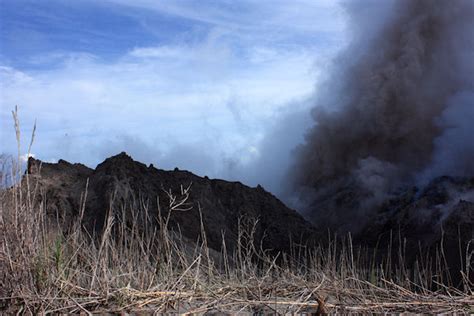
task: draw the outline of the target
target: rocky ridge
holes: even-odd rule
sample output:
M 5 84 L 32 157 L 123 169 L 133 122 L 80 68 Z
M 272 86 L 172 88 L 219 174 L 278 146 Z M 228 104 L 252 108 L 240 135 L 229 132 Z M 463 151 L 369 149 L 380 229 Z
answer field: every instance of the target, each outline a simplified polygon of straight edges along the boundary
M 276 251 L 290 251 L 290 244 L 309 245 L 324 242 L 329 230 L 337 233 L 338 226 L 327 226 L 316 221 L 312 224 L 261 187 L 251 188 L 240 183 L 202 177 L 180 170 L 165 171 L 135 161 L 124 152 L 105 160 L 94 169 L 78 164 L 72 164 L 62 160 L 55 164 L 45 163 L 31 157 L 28 164 L 29 174 L 38 181 L 42 199 L 50 216 L 67 224 L 78 218 L 82 206 L 84 206 L 83 226 L 95 233 L 102 231 L 109 209 L 120 221 L 125 211 L 125 220 L 150 218 L 167 217 L 171 194 L 179 200 L 186 188 L 190 188 L 188 201 L 170 215 L 170 228 L 179 232 L 190 241 L 196 241 L 201 235 L 201 216 L 208 244 L 212 249 L 220 251 L 223 237 L 229 250 L 235 249 L 240 225 L 255 225 L 255 239 L 258 245 Z M 446 262 L 455 272 L 469 264 L 474 268 L 474 254 L 467 258 L 460 254 L 472 253 L 474 241 L 474 178 L 439 177 L 422 189 L 414 187 L 401 190 L 386 198 L 352 234 L 354 244 L 378 250 L 380 254 L 391 245 L 395 250 L 402 244 L 405 258 L 410 262 L 417 260 L 421 250 L 430 252 L 434 257 L 442 244 Z M 327 195 L 327 203 L 331 203 L 331 209 L 339 209 L 338 214 L 327 214 L 332 217 L 343 216 L 357 222 L 357 215 L 349 212 L 359 207 L 360 201 L 367 196 L 348 189 Z M 324 202 L 317 207 L 326 207 Z M 332 218 L 333 224 L 338 218 Z M 343 235 L 344 231 L 340 231 L 339 236 Z
M 235 246 L 240 222 L 244 225 L 256 225 L 255 240 L 265 248 L 277 251 L 288 250 L 292 241 L 314 242 L 315 231 L 311 224 L 295 211 L 287 207 L 279 200 L 260 186 L 251 188 L 240 183 L 200 177 L 190 172 L 176 169 L 172 171 L 159 170 L 152 165 L 147 166 L 134 160 L 124 152 L 105 160 L 94 169 L 89 168 L 81 164 L 74 164 L 61 160 L 54 164 L 30 158 L 28 164 L 29 174 L 37 179 L 46 203 L 46 208 L 50 215 L 59 218 L 66 223 L 78 217 L 87 186 L 87 197 L 84 204 L 83 226 L 96 233 L 102 229 L 109 209 L 119 216 L 123 207 L 129 218 L 136 216 L 141 219 L 145 216 L 158 217 L 158 204 L 164 218 L 168 215 L 169 193 L 180 199 L 184 190 L 189 187 L 189 197 L 186 204 L 174 211 L 170 218 L 170 227 L 181 232 L 189 240 L 195 241 L 199 238 L 201 230 L 201 215 L 209 246 L 217 251 L 221 248 L 223 235 L 230 250 Z M 130 214 L 136 212 L 141 214 Z

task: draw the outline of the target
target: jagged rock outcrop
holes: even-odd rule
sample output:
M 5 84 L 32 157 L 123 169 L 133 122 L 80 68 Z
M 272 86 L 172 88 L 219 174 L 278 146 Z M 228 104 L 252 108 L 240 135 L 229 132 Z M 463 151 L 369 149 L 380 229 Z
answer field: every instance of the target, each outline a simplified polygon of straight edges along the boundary
M 257 220 L 255 237 L 258 244 L 262 243 L 264 248 L 279 251 L 289 249 L 290 240 L 308 242 L 314 241 L 315 232 L 313 227 L 295 211 L 287 207 L 274 196 L 261 187 L 251 188 L 240 183 L 200 177 L 189 172 L 176 169 L 172 171 L 161 170 L 135 161 L 124 152 L 107 159 L 97 166 L 95 170 L 80 164 L 72 164 L 62 160 L 55 164 L 45 163 L 30 157 L 28 165 L 30 175 L 37 180 L 49 214 L 63 221 L 66 225 L 78 217 L 82 204 L 84 207 L 83 226 L 94 232 L 100 231 L 103 227 L 108 210 L 112 210 L 117 217 L 124 216 L 130 220 L 135 217 L 142 220 L 146 217 L 156 218 L 158 214 L 158 199 L 161 206 L 161 217 L 167 217 L 170 200 L 167 191 L 180 198 L 183 188 L 191 187 L 187 204 L 174 211 L 170 218 L 170 227 L 181 232 L 187 239 L 195 241 L 201 234 L 201 213 L 208 243 L 211 248 L 219 250 L 224 235 L 228 249 L 235 247 L 238 231 L 239 219 L 251 224 Z M 87 196 L 84 203 L 86 187 L 87 185 Z

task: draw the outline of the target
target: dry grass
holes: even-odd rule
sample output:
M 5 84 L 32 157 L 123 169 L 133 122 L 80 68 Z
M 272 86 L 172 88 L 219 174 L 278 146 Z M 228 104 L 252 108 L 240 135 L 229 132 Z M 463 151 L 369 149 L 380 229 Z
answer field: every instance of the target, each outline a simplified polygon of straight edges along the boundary
M 473 286 L 464 272 L 464 285 L 462 290 L 447 286 L 442 272 L 429 270 L 426 265 L 420 264 L 410 269 L 387 260 L 375 266 L 369 254 L 353 249 L 350 237 L 342 245 L 336 241 L 312 250 L 295 244 L 290 254 L 271 255 L 259 247 L 253 237 L 256 226 L 246 219 L 241 220 L 237 248 L 232 252 L 227 251 L 224 243 L 220 254 L 208 248 L 203 226 L 200 241 L 185 240 L 180 234 L 168 229 L 169 217 L 163 219 L 161 209 L 153 210 L 147 208 L 145 202 L 134 208 L 109 209 L 105 227 L 100 236 L 91 236 L 82 228 L 83 205 L 74 224 L 66 228 L 45 215 L 45 203 L 35 203 L 41 193 L 35 179 L 27 175 L 10 189 L 0 191 L 0 311 L 32 314 L 43 313 L 157 312 L 202 314 L 206 312 L 275 314 L 300 313 L 334 313 L 409 312 L 430 313 L 455 312 L 468 314 L 473 312 L 474 300 Z M 175 211 L 200 212 L 186 208 L 189 188 L 182 188 L 179 195 L 170 194 L 168 201 L 161 201 L 172 216 Z M 11 168 L 11 179 L 22 173 L 21 168 Z M 84 201 L 88 191 L 84 187 Z M 154 219 L 158 219 L 158 225 L 153 224 Z

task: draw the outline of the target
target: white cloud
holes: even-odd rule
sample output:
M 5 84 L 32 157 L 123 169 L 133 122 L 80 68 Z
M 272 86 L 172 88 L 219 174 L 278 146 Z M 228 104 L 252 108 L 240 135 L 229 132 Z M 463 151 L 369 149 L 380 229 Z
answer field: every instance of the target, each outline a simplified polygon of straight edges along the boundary
M 32 153 L 28 154 L 20 155 L 20 160 L 22 163 L 26 163 L 30 157 L 35 158 L 36 155 Z
M 165 152 L 177 144 L 213 143 L 214 150 L 231 156 L 236 146 L 243 148 L 255 146 L 259 136 L 263 131 L 262 120 L 272 116 L 275 110 L 295 99 L 303 98 L 312 92 L 316 74 L 309 71 L 315 59 L 305 53 L 271 50 L 271 58 L 243 60 L 233 56 L 219 53 L 222 47 L 214 48 L 221 60 L 216 61 L 211 58 L 213 48 L 206 43 L 206 51 L 202 46 L 192 47 L 186 46 L 136 48 L 113 64 L 102 63 L 93 58 L 84 60 L 66 58 L 61 68 L 37 72 L 24 72 L 6 67 L 2 67 L 2 97 L 0 101 L 2 124 L 10 124 L 9 110 L 17 103 L 20 107 L 22 119 L 29 123 L 36 117 L 38 121 L 38 130 L 36 150 L 42 158 L 59 157 L 75 160 L 85 160 L 92 165 L 105 157 L 92 157 L 80 148 L 88 143 L 105 140 L 114 135 L 132 135 L 140 137 L 150 144 L 158 144 Z M 66 134 L 69 139 L 68 145 L 58 148 L 53 144 L 56 140 L 64 138 Z M 233 102 L 242 119 L 238 123 L 228 104 Z M 175 55 L 172 61 L 148 57 L 164 54 Z M 14 140 L 3 136 L 2 142 L 10 143 Z M 239 125 L 245 124 L 247 129 L 241 129 Z M 193 56 L 188 58 L 179 56 Z
M 164 46 L 160 46 L 158 47 L 147 47 L 137 48 L 133 49 L 130 53 L 131 56 L 141 58 L 182 58 L 183 51 L 180 47 Z
M 111 154 L 125 150 L 140 160 L 162 167 L 177 167 L 212 176 L 243 179 L 242 168 L 263 157 L 262 146 L 277 152 L 277 147 L 289 151 L 289 144 L 277 146 L 268 139 L 268 128 L 276 129 L 273 121 L 277 118 L 281 121 L 281 112 L 290 112 L 296 101 L 306 99 L 312 94 L 322 66 L 335 50 L 340 39 L 341 21 L 338 9 L 333 1 L 299 1 L 294 7 L 285 1 L 247 1 L 239 3 L 228 1 L 210 3 L 180 1 L 110 0 L 123 5 L 150 9 L 164 14 L 207 23 L 205 35 L 188 34 L 190 38 L 176 40 L 143 47 L 130 47 L 128 51 L 118 58 L 106 61 L 103 57 L 77 52 L 56 52 L 35 56 L 29 63 L 40 65 L 55 64 L 44 69 L 24 70 L 0 65 L 0 121 L 3 126 L 11 124 L 11 108 L 18 103 L 23 127 L 31 126 L 34 119 L 39 121 L 34 149 L 40 159 L 49 160 L 58 158 L 83 162 L 92 166 Z M 2 151 L 14 151 L 14 134 L 1 132 Z M 288 129 L 292 133 L 301 133 L 303 126 Z M 289 139 L 293 139 L 278 129 L 278 133 Z M 265 166 L 264 161 L 254 167 Z M 240 4 L 244 8 L 231 8 Z M 298 124 L 296 118 L 290 124 Z
M 126 6 L 141 8 L 208 24 L 225 28 L 247 31 L 258 29 L 274 29 L 280 33 L 283 29 L 286 33 L 290 31 L 311 32 L 336 32 L 342 29 L 343 24 L 340 17 L 342 14 L 338 0 L 300 0 L 288 1 L 284 0 L 266 1 L 255 1 L 251 0 L 239 1 L 198 1 L 194 2 L 188 1 L 126 0 L 107 0 L 111 2 Z M 256 36 L 265 34 L 253 34 Z
M 33 78 L 25 73 L 17 70 L 11 67 L 5 66 L 0 66 L 0 78 L 3 83 L 2 86 L 5 84 L 17 84 L 24 85 L 32 82 Z M 0 92 L 4 92 L 3 89 Z

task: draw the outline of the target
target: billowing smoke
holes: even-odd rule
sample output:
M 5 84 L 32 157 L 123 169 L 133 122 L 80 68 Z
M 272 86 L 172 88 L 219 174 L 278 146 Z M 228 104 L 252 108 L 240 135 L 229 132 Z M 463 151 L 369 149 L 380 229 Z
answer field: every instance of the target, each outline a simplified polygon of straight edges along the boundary
M 290 174 L 294 188 L 309 217 L 316 222 L 331 225 L 352 225 L 370 214 L 370 209 L 384 200 L 395 191 L 406 186 L 421 185 L 440 175 L 474 175 L 474 0 L 397 0 L 352 2 L 347 8 L 354 41 L 337 60 L 312 112 L 315 124 L 307 134 L 305 144 L 298 148 L 295 165 Z

